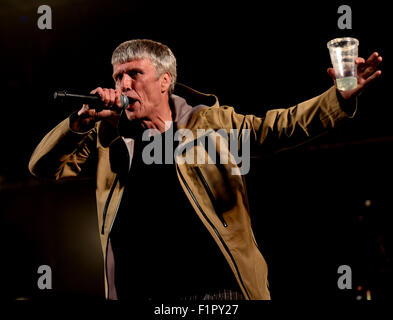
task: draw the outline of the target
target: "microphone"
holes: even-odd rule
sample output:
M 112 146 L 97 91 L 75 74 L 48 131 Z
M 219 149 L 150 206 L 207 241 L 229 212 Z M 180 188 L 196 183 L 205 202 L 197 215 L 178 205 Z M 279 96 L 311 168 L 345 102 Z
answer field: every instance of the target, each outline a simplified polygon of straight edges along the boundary
M 87 104 L 98 111 L 105 109 L 110 109 L 109 107 L 105 106 L 103 102 L 98 94 L 90 94 L 86 95 L 73 93 L 68 92 L 64 90 L 58 90 L 60 91 L 55 91 L 54 96 L 54 100 L 61 103 L 80 104 Z M 122 94 L 120 97 L 121 99 L 121 108 L 126 108 L 129 103 L 128 97 Z

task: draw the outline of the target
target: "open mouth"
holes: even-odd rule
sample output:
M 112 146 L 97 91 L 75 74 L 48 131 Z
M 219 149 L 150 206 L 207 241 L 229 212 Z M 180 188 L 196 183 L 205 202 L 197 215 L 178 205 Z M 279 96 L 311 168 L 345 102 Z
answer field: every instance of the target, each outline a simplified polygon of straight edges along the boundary
M 128 97 L 128 101 L 129 101 L 128 105 L 126 109 L 132 108 L 137 100 L 130 97 Z

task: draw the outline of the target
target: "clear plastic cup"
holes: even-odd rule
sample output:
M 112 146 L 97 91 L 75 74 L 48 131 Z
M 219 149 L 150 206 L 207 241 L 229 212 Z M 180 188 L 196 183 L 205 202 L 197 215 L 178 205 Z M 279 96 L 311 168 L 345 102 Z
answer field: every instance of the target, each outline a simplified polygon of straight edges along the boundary
M 358 57 L 358 48 L 359 42 L 356 38 L 346 37 L 344 38 L 337 38 L 332 40 L 327 43 L 327 46 L 329 50 L 331 61 L 335 72 L 336 82 L 337 89 L 345 91 L 357 88 L 357 68 L 354 60 Z

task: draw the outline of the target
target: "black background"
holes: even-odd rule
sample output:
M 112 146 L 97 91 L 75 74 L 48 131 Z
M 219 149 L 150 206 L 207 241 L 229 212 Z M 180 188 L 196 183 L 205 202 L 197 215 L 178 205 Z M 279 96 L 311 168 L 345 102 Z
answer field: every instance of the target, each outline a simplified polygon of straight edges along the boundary
M 305 146 L 264 159 L 253 159 L 251 171 L 247 177 L 255 234 L 269 266 L 269 281 L 273 299 L 356 300 L 357 295 L 365 299 L 365 290 L 370 290 L 372 299 L 381 300 L 393 297 L 388 289 L 392 284 L 391 188 L 392 174 L 391 168 L 393 133 L 391 124 L 392 112 L 389 87 L 391 80 L 390 16 L 386 5 L 327 1 L 315 3 L 297 2 L 292 3 L 247 1 L 224 2 L 206 1 L 163 2 L 143 1 L 108 2 L 72 0 L 32 1 L 4 1 L 0 7 L 1 43 L 1 126 L 0 191 L 2 231 L 2 293 L 8 299 L 26 298 L 43 299 L 63 297 L 91 299 L 103 299 L 102 267 L 94 200 L 94 181 L 53 183 L 32 178 L 26 166 L 35 146 L 49 130 L 73 111 L 54 104 L 51 100 L 54 91 L 63 88 L 89 91 L 98 86 L 112 87 L 110 55 L 118 44 L 129 39 L 148 38 L 167 44 L 177 57 L 179 81 L 203 92 L 217 94 L 221 104 L 233 105 L 238 112 L 262 115 L 268 109 L 291 106 L 324 92 L 333 84 L 326 71 L 330 64 L 326 43 L 335 37 L 352 36 L 360 39 L 359 55 L 366 58 L 375 50 L 384 57 L 381 78 L 360 96 L 360 106 L 356 119 Z M 53 276 L 53 290 L 37 290 L 38 265 L 51 265 Z M 337 286 L 339 265 L 350 265 L 353 273 L 353 290 L 339 290 Z M 344 3 L 352 7 L 352 30 L 341 30 L 337 27 L 338 7 Z M 43 3 L 52 8 L 52 30 L 39 30 L 37 9 Z M 365 200 L 370 200 L 371 206 L 365 206 Z

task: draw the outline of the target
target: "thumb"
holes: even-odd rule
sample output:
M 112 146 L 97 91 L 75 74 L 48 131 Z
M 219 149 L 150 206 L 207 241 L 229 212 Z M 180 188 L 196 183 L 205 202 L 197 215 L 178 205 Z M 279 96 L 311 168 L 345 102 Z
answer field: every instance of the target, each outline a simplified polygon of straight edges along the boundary
M 333 68 L 332 69 L 331 67 L 327 69 L 327 72 L 331 78 L 332 78 L 335 83 L 336 81 L 335 72 Z

